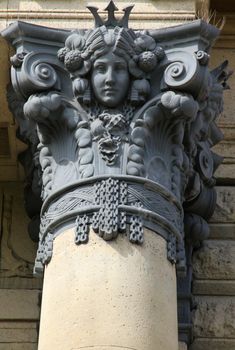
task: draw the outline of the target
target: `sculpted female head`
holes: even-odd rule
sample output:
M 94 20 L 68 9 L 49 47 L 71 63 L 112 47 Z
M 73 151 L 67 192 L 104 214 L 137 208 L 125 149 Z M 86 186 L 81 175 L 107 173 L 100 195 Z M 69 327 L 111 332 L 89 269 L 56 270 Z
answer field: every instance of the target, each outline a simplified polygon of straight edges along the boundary
M 116 108 L 128 98 L 136 104 L 145 100 L 150 90 L 150 86 L 148 80 L 148 75 L 155 67 L 162 54 L 161 48 L 156 48 L 156 44 L 152 37 L 145 34 L 137 34 L 130 29 L 117 27 L 110 29 L 104 26 L 85 32 L 79 31 L 72 34 L 68 37 L 65 43 L 65 48 L 59 50 L 58 55 L 59 59 L 63 61 L 70 74 L 73 79 L 73 85 L 74 93 L 80 102 L 85 103 L 91 103 L 91 92 L 99 103 L 105 107 Z
M 99 57 L 94 63 L 92 68 L 91 77 L 91 85 L 95 96 L 99 102 L 105 106 L 110 107 L 116 107 L 124 100 L 127 95 L 129 88 L 130 78 L 127 63 L 124 58 L 115 55 L 111 50 L 104 55 Z

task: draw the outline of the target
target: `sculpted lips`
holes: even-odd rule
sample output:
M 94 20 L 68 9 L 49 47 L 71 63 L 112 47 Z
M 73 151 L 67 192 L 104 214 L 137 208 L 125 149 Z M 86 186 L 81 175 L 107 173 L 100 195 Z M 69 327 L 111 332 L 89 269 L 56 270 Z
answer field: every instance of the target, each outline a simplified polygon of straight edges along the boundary
M 116 89 L 112 88 L 107 88 L 103 90 L 106 95 L 109 94 L 115 94 L 116 93 Z

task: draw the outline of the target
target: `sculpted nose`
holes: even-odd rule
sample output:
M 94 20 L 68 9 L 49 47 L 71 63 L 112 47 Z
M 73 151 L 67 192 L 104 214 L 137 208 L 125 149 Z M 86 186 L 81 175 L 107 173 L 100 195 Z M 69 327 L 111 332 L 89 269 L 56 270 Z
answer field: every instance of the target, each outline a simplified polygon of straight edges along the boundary
M 115 81 L 114 76 L 114 72 L 112 68 L 110 67 L 111 68 L 107 69 L 106 76 L 106 84 L 111 85 L 113 85 Z

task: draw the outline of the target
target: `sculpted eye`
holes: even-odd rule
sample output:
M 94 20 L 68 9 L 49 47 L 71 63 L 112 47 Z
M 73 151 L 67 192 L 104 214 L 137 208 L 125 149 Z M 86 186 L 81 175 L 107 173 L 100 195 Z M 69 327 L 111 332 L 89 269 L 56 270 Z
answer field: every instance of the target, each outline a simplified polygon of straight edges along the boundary
M 103 73 L 107 70 L 106 69 L 105 65 L 101 64 L 96 64 L 98 65 L 94 65 L 96 66 L 94 67 L 97 72 Z

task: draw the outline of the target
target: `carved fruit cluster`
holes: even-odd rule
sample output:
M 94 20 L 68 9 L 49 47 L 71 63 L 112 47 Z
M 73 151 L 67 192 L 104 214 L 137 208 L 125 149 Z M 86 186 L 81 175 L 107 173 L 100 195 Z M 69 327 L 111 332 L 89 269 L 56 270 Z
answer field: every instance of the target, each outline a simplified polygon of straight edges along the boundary
M 157 47 L 156 43 L 154 39 L 148 35 L 144 34 L 142 34 L 135 40 L 136 50 L 138 54 L 135 60 L 137 63 L 139 68 L 145 72 L 146 73 L 150 72 L 156 68 L 158 62 L 162 60 L 164 58 L 165 54 L 165 53 L 162 47 Z
M 142 33 L 136 33 L 126 29 L 117 27 L 112 31 L 104 26 L 91 31 L 84 32 L 78 31 L 73 33 L 66 39 L 65 46 L 58 51 L 58 57 L 61 62 L 64 62 L 65 66 L 72 74 L 76 71 L 79 76 L 85 76 L 91 68 L 91 64 L 97 57 L 101 55 L 103 50 L 109 45 L 113 52 L 124 57 L 128 62 L 130 72 L 136 77 L 142 77 L 155 69 L 160 60 L 164 59 L 165 53 L 162 47 L 157 47 L 155 40 L 149 35 Z
M 156 67 L 158 62 L 162 59 L 163 59 L 165 54 L 163 49 L 160 46 L 153 51 L 145 51 L 140 54 L 138 58 L 138 65 L 143 71 L 147 73 L 151 71 Z
M 83 61 L 83 60 L 81 56 L 81 52 L 78 50 L 74 50 L 67 52 L 64 58 L 64 63 L 66 68 L 70 71 L 75 71 L 82 67 Z

